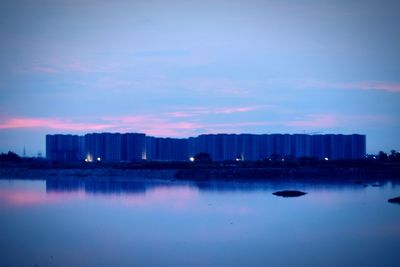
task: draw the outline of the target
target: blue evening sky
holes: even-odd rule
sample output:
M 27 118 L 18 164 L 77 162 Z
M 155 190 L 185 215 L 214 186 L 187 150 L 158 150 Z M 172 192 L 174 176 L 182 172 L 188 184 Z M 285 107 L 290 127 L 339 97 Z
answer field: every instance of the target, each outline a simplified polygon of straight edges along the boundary
M 399 149 L 400 123 L 399 107 L 400 101 L 400 1 L 342 0 L 329 1 L 297 0 L 264 1 L 254 0 L 177 1 L 146 0 L 126 1 L 86 0 L 3 0 L 0 5 L 0 152 L 11 150 L 21 154 L 25 146 L 28 156 L 45 152 L 45 133 L 140 132 L 156 136 L 186 137 L 206 133 L 359 133 L 367 135 L 367 152 L 374 153 L 383 150 Z

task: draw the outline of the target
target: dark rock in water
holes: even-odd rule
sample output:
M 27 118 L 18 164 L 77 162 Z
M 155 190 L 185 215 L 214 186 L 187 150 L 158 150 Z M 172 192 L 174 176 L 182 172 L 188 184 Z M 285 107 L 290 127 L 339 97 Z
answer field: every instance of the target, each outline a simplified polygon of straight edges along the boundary
M 400 204 L 400 197 L 395 197 L 397 198 L 392 198 L 387 201 L 390 203 L 395 203 Z
M 307 194 L 307 193 L 301 191 L 291 190 L 286 190 L 282 191 L 278 191 L 273 193 L 274 195 L 284 197 L 297 197 Z

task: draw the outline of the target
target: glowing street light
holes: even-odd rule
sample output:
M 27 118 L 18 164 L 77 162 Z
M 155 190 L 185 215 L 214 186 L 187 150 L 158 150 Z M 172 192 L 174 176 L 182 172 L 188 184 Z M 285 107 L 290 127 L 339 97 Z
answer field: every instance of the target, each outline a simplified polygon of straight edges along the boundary
M 194 160 L 194 157 L 190 157 L 189 160 L 192 162 L 194 162 L 195 158 Z
M 93 160 L 93 159 L 92 155 L 88 153 L 85 159 L 85 162 L 92 162 Z

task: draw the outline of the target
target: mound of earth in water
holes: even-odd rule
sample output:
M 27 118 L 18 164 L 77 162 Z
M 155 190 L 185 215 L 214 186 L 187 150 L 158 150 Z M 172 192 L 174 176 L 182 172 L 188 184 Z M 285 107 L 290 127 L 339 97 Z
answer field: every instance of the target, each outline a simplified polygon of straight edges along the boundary
M 286 190 L 282 191 L 278 191 L 273 193 L 274 195 L 284 197 L 297 197 L 307 194 L 307 193 L 301 191 L 293 190 Z
M 395 203 L 400 204 L 400 197 L 395 197 L 397 198 L 392 198 L 387 201 L 390 203 Z

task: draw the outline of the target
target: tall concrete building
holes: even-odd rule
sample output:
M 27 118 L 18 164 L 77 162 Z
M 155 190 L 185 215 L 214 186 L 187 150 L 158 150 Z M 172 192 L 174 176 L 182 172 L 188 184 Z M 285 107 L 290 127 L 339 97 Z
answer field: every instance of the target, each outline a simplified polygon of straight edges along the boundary
M 166 138 L 160 138 L 147 136 L 146 139 L 146 148 L 147 160 L 160 161 L 186 161 L 189 159 L 188 148 L 188 139 Z
M 349 135 L 337 134 L 314 135 L 300 134 L 264 134 L 260 135 L 250 134 L 208 134 L 187 138 L 158 138 L 139 133 L 91 133 L 84 136 L 56 134 L 58 135 L 46 135 L 46 151 L 48 159 L 59 161 L 79 161 L 83 160 L 90 161 L 121 162 L 128 162 L 145 160 L 154 161 L 186 161 L 201 152 L 208 153 L 214 161 L 220 161 L 239 160 L 252 161 L 275 157 L 282 157 L 291 156 L 296 158 L 311 157 L 322 159 L 355 159 L 365 157 L 366 149 L 366 136 L 358 134 Z
M 82 136 L 74 135 L 68 135 L 56 134 L 54 135 L 46 135 L 46 154 L 47 158 L 57 161 L 62 161 L 67 162 L 72 161 L 83 160 L 84 156 L 84 152 L 82 150 L 83 146 L 82 145 Z
M 122 149 L 126 150 L 126 158 L 122 159 L 125 160 L 129 162 L 136 161 L 146 160 L 147 159 L 146 150 L 146 138 L 145 134 L 139 133 L 127 133 L 122 135 L 124 136 L 124 139 L 126 139 L 126 146 Z M 124 144 L 125 146 L 125 141 Z

